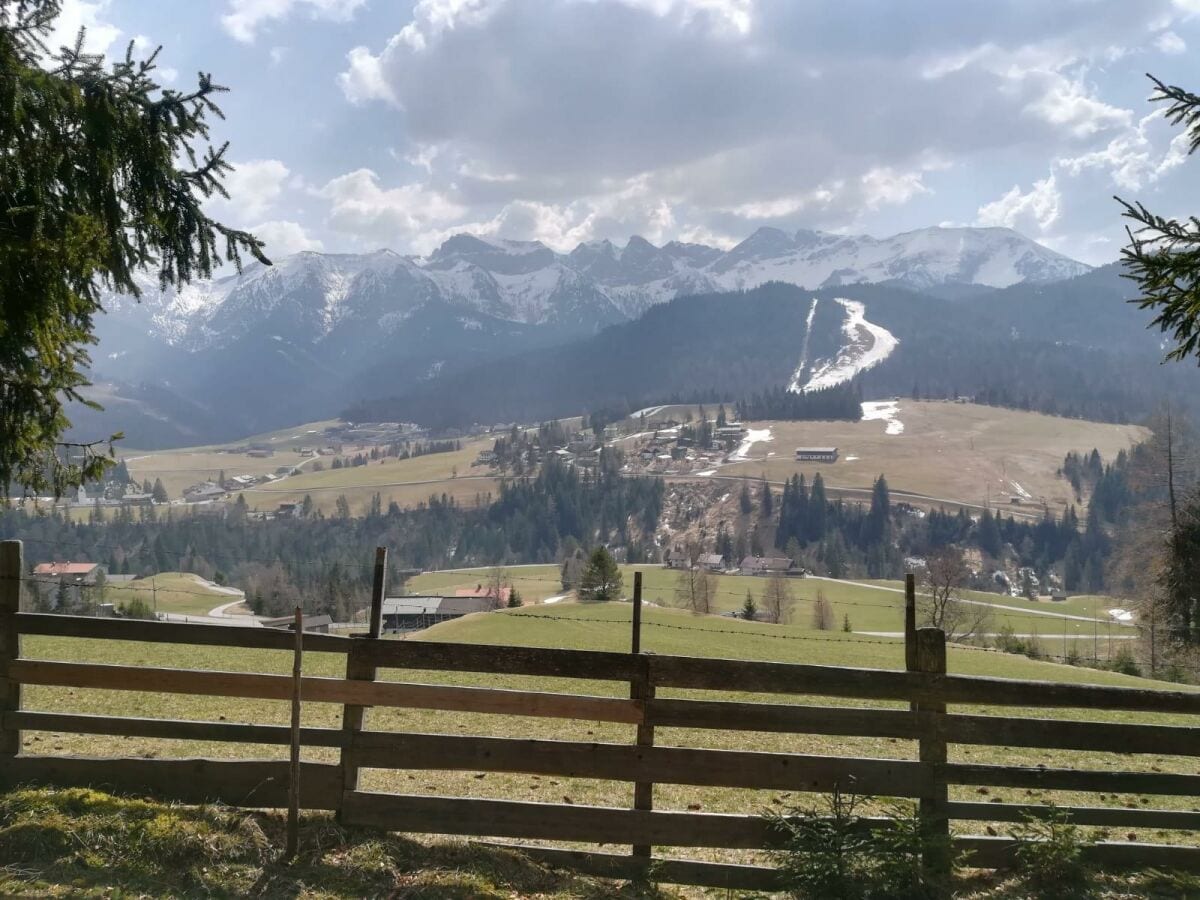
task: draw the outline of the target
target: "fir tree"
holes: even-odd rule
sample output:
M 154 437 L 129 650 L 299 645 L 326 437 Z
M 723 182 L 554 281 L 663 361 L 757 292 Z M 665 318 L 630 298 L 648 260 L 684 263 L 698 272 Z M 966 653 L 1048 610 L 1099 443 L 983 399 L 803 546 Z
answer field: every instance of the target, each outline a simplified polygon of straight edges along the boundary
M 746 595 L 741 611 L 741 618 L 750 621 L 756 621 L 758 610 L 751 592 L 748 589 Z
M 82 444 L 61 444 L 60 437 L 70 425 L 64 407 L 73 400 L 93 404 L 82 397 L 102 289 L 139 295 L 135 272 L 153 265 L 163 287 L 210 275 L 222 256 L 238 267 L 244 250 L 267 264 L 259 242 L 250 234 L 225 227 L 207 214 L 205 200 L 224 193 L 225 148 L 206 147 L 209 115 L 220 115 L 213 97 L 224 89 L 203 73 L 194 91 L 163 89 L 153 80 L 158 52 L 136 61 L 132 41 L 124 57 L 106 67 L 103 58 L 84 52 L 82 33 L 73 45 L 52 56 L 45 44 L 61 8 L 58 0 L 0 3 L 0 189 L 4 194 L 0 223 L 0 473 L 0 491 L 15 483 L 30 491 L 60 494 L 67 488 L 97 479 L 112 460 L 112 442 L 121 435 Z
M 619 599 L 623 588 L 623 578 L 614 558 L 604 546 L 599 546 L 591 554 L 581 576 L 578 591 L 580 601 L 607 601 Z

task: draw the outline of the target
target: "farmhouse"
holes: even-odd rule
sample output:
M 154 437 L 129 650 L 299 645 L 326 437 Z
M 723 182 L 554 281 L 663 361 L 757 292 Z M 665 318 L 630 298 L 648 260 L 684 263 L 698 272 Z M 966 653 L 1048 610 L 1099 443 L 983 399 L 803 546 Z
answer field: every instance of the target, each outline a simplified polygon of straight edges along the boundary
M 795 460 L 800 461 L 823 462 L 832 463 L 837 461 L 839 452 L 837 447 L 800 447 L 795 449 Z
M 456 619 L 473 613 L 489 611 L 494 607 L 491 600 L 485 597 L 404 596 L 385 599 L 383 605 L 383 633 L 397 633 L 427 628 L 440 622 Z
M 725 557 L 721 554 L 713 553 L 711 554 L 704 554 L 699 557 L 698 562 L 702 568 L 712 571 L 722 571 L 726 566 L 726 562 Z
M 183 493 L 184 500 L 189 503 L 201 503 L 211 501 L 225 497 L 227 492 L 224 488 L 212 482 L 205 482 L 187 487 Z
M 314 615 L 312 616 L 304 616 L 302 626 L 304 632 L 328 634 L 332 623 L 332 618 L 328 615 Z M 283 617 L 263 620 L 261 624 L 265 627 L 290 631 L 294 631 L 295 621 L 294 616 Z
M 48 599 L 52 607 L 57 607 L 61 598 L 71 605 L 79 605 L 82 601 L 82 590 L 89 587 L 95 587 L 105 581 L 105 570 L 103 566 L 93 563 L 73 563 L 68 561 L 37 564 L 32 572 L 34 580 L 53 587 L 49 594 Z
M 791 573 L 795 567 L 794 561 L 785 557 L 763 557 L 747 556 L 741 561 L 740 568 L 741 574 L 754 576 L 787 575 Z
M 458 589 L 454 592 L 456 597 L 466 597 L 491 600 L 495 600 L 495 592 L 493 587 L 489 586 L 478 585 L 476 588 Z M 500 587 L 499 605 L 506 605 L 510 598 L 512 590 L 511 587 Z M 493 602 L 493 606 L 498 605 Z

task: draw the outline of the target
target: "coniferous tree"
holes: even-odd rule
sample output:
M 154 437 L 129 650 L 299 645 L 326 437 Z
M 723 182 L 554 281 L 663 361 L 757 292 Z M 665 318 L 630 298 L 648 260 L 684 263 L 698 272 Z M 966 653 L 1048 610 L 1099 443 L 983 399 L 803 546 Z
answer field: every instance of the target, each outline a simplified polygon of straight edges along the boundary
M 111 442 L 120 435 L 83 444 L 63 444 L 60 437 L 69 426 L 64 404 L 82 398 L 102 289 L 136 295 L 141 292 L 134 275 L 143 268 L 156 268 L 162 287 L 209 275 L 222 256 L 239 266 L 243 250 L 268 263 L 256 238 L 218 223 L 205 212 L 205 200 L 224 193 L 225 147 L 206 149 L 209 115 L 220 115 L 213 97 L 224 89 L 203 73 L 195 91 L 163 90 L 154 80 L 157 51 L 145 60 L 134 59 L 132 42 L 125 56 L 106 67 L 103 58 L 82 51 L 82 36 L 56 56 L 44 44 L 61 10 L 57 0 L 0 3 L 0 243 L 0 429 L 0 492 L 14 483 L 34 492 L 55 492 L 97 478 L 112 461 Z
M 578 591 L 580 601 L 607 601 L 619 599 L 623 588 L 623 580 L 620 570 L 610 552 L 603 546 L 599 546 L 591 554 L 581 576 Z

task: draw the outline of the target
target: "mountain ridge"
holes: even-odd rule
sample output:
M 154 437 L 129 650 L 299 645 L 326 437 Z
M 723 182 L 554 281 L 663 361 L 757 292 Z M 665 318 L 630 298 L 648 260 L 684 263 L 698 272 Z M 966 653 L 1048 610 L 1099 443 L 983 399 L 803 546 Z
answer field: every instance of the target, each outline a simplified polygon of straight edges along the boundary
M 103 299 L 108 314 L 97 318 L 98 347 L 93 354 L 92 376 L 110 399 L 129 399 L 110 423 L 133 436 L 152 432 L 155 445 L 169 443 L 172 420 L 179 419 L 179 440 L 194 444 L 198 433 L 223 439 L 332 415 L 360 396 L 389 396 L 406 387 L 503 358 L 597 334 L 608 327 L 637 319 L 651 309 L 676 298 L 745 291 L 775 281 L 807 289 L 884 281 L 918 289 L 990 292 L 1015 283 L 1049 283 L 1090 269 L 1006 229 L 927 229 L 884 238 L 760 228 L 730 250 L 676 241 L 660 246 L 635 235 L 621 248 L 609 241 L 589 241 L 561 254 L 539 242 L 455 234 L 426 257 L 405 256 L 387 249 L 360 254 L 304 252 L 278 259 L 273 267 L 251 262 L 243 271 L 163 291 L 147 276 L 141 301 L 114 295 Z M 146 414 L 139 424 L 128 421 L 140 402 Z M 95 416 L 74 410 L 88 428 L 96 427 Z

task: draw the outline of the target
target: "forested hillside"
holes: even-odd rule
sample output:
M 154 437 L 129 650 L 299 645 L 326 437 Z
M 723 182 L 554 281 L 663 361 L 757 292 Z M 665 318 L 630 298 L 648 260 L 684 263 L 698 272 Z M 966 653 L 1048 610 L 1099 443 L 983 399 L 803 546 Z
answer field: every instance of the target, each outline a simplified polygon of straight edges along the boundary
M 594 337 L 551 349 L 525 353 L 422 384 L 383 400 L 364 400 L 344 412 L 351 420 L 409 420 L 431 425 L 459 425 L 476 421 L 535 421 L 604 408 L 636 409 L 676 398 L 683 400 L 718 400 L 747 396 L 788 382 L 801 358 L 812 294 L 790 285 L 773 283 L 751 291 L 686 297 L 653 308 L 637 321 L 608 328 Z M 814 316 L 808 345 L 810 358 L 835 355 L 841 346 L 842 307 L 823 303 Z

